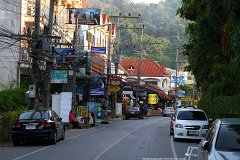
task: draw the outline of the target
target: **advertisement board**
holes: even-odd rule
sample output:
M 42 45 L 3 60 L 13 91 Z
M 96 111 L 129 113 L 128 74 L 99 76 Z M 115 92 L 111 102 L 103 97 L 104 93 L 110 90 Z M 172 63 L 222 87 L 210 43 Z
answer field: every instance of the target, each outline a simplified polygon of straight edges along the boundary
M 91 88 L 90 91 L 90 95 L 104 95 L 105 93 L 105 77 L 91 77 L 90 88 Z
M 51 83 L 61 83 L 59 84 L 67 83 L 68 81 L 68 70 L 52 70 L 51 75 Z
M 100 54 L 106 54 L 106 47 L 91 47 L 91 53 Z
M 148 94 L 148 104 L 157 104 L 158 102 L 158 95 L 156 94 Z
M 77 17 L 78 19 L 78 24 L 85 25 L 100 25 L 100 9 L 88 8 L 70 8 L 69 11 L 69 24 L 75 24 L 77 21 Z

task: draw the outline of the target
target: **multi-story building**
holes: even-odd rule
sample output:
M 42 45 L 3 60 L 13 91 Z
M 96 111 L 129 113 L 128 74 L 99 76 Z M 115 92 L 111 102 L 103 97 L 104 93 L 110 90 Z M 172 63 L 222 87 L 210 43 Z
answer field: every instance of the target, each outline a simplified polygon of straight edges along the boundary
M 1 7 L 0 8 L 0 47 L 0 79 L 0 85 L 8 85 L 9 83 L 18 81 L 17 80 L 18 74 L 18 65 L 20 46 L 20 42 L 18 37 L 14 36 L 20 33 L 20 21 L 19 21 L 21 13 L 21 0 L 11 1 L 0 0 Z M 1 86 L 0 87 L 1 90 Z

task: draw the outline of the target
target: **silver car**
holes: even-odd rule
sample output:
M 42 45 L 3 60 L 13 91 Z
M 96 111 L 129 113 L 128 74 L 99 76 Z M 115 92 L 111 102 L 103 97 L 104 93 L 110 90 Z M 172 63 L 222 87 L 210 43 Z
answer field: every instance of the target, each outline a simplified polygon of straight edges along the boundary
M 240 118 L 225 118 L 223 119 L 218 119 L 214 121 L 205 138 L 200 142 L 199 147 L 199 160 L 240 160 Z

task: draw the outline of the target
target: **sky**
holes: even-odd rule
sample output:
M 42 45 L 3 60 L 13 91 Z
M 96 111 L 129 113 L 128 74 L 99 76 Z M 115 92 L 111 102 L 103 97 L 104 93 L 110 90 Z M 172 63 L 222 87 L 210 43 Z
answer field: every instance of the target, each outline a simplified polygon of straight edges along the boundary
M 131 2 L 135 3 L 139 3 L 143 2 L 147 4 L 152 3 L 156 3 L 156 4 L 161 1 L 164 1 L 162 0 L 131 0 Z

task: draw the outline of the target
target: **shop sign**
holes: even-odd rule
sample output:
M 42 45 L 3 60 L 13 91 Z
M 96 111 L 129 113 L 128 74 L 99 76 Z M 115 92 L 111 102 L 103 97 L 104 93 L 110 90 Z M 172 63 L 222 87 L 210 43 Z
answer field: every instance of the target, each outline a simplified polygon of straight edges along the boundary
M 51 75 L 51 83 L 58 83 L 62 84 L 63 83 L 67 83 L 68 79 L 68 70 L 52 70 Z
M 110 85 L 109 87 L 109 91 L 112 92 L 116 92 L 120 90 L 120 87 L 115 85 Z
M 156 94 L 148 94 L 148 104 L 157 104 L 158 102 L 158 95 Z
M 102 54 L 106 54 L 106 47 L 91 47 L 91 53 Z
M 88 106 L 78 106 L 76 110 L 77 114 L 77 115 L 81 116 L 88 117 Z
M 122 79 L 123 78 L 119 77 L 115 76 L 117 77 L 113 77 L 109 80 L 111 81 L 111 85 L 119 86 L 121 83 Z
M 104 95 L 105 93 L 105 86 L 104 81 L 105 83 L 105 77 L 91 77 L 90 88 L 91 88 L 90 91 L 90 95 Z

